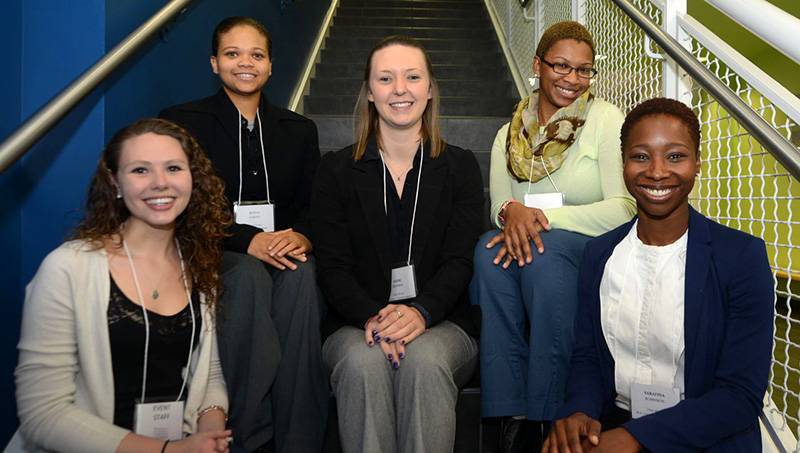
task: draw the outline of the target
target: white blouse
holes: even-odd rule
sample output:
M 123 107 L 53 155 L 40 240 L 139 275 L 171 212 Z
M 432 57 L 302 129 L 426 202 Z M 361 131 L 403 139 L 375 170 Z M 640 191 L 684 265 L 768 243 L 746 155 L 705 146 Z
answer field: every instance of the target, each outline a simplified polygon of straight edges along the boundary
M 642 243 L 637 234 L 638 219 L 626 237 L 616 246 L 605 267 L 600 286 L 601 323 L 607 345 L 615 362 L 616 405 L 625 410 L 630 410 L 631 387 L 632 383 L 666 386 L 677 389 L 682 399 L 684 394 L 684 291 L 686 252 L 688 231 L 674 243 L 664 246 L 652 246 Z

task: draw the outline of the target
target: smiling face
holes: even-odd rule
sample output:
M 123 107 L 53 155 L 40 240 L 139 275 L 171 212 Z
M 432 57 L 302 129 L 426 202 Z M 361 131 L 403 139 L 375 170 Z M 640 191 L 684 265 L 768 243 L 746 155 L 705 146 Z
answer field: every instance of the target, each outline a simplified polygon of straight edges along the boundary
M 653 219 L 674 218 L 678 216 L 688 216 L 688 197 L 693 187 L 696 175 L 700 168 L 698 144 L 694 142 L 686 125 L 679 119 L 671 115 L 657 114 L 643 117 L 631 129 L 623 151 L 623 175 L 627 189 L 636 200 L 639 217 L 646 216 Z
M 431 83 L 423 52 L 419 49 L 412 47 L 400 45 L 390 45 L 375 52 L 371 58 L 368 85 L 368 101 L 373 102 L 379 116 L 380 127 L 400 130 L 419 128 L 423 114 L 431 96 Z
M 545 63 L 537 55 L 534 59 L 534 73 L 539 75 L 540 88 L 539 93 L 540 112 L 546 121 L 560 108 L 568 106 L 588 89 L 590 83 L 590 79 L 579 77 L 574 69 L 567 75 L 557 74 L 549 65 Z M 566 64 L 575 68 L 593 67 L 593 55 L 591 47 L 587 43 L 571 39 L 562 39 L 553 44 L 544 56 L 544 60 L 552 64 Z
M 177 218 L 186 208 L 190 200 L 192 188 L 192 176 L 186 154 L 177 140 L 169 136 L 147 133 L 126 140 L 121 149 L 116 173 L 112 177 L 130 214 L 128 222 L 143 223 L 153 228 L 173 228 Z
M 241 96 L 258 95 L 270 77 L 272 70 L 271 61 L 268 52 L 268 46 L 267 37 L 263 35 L 254 27 L 247 25 L 239 25 L 220 35 L 217 55 L 212 56 L 210 60 L 213 72 L 219 75 L 227 94 Z

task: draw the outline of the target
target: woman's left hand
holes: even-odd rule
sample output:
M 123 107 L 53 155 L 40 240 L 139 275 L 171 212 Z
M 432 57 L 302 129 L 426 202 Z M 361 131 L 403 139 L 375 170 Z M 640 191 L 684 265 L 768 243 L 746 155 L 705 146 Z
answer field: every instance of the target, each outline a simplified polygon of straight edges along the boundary
M 378 335 L 382 341 L 395 344 L 398 348 L 398 354 L 402 353 L 401 357 L 405 356 L 405 345 L 409 344 L 420 335 L 425 332 L 426 327 L 424 318 L 417 309 L 403 304 L 388 304 L 378 312 L 378 326 L 377 324 Z

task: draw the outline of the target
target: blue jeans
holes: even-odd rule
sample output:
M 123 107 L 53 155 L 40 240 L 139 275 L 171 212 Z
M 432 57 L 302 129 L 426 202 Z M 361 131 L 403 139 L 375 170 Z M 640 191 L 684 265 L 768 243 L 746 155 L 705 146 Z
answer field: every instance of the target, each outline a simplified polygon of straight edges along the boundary
M 526 415 L 529 420 L 552 420 L 558 408 L 563 403 L 573 342 L 573 326 L 577 303 L 577 278 L 584 247 L 590 236 L 556 229 L 541 234 L 545 253 L 538 254 L 533 243 L 534 261 L 520 268 L 514 261 L 507 270 L 492 262 L 500 246 L 486 250 L 485 245 L 498 231 L 489 231 L 481 237 L 475 250 L 474 259 L 475 272 L 470 287 L 471 301 L 480 305 L 482 314 L 480 353 L 482 413 L 483 417 Z

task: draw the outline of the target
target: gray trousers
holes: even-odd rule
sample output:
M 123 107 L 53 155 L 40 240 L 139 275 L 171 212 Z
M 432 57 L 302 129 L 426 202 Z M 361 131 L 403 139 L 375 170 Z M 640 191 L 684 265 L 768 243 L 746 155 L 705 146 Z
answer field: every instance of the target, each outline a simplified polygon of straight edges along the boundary
M 222 311 L 218 328 L 220 357 L 230 399 L 229 425 L 233 431 L 235 446 L 251 452 L 273 438 L 276 453 L 312 452 L 319 453 L 323 445 L 328 406 L 328 385 L 321 355 L 320 325 L 322 302 L 316 283 L 315 268 L 313 257 L 298 266 L 298 270 L 270 271 L 260 261 L 247 255 L 225 252 L 222 273 L 225 290 L 221 299 Z
M 459 387 L 469 381 L 477 362 L 477 343 L 460 328 L 448 320 L 422 334 L 406 347 L 406 357 L 401 361 L 399 369 L 394 370 L 378 345 L 369 348 L 365 342 L 363 330 L 352 327 L 342 327 L 327 339 L 323 347 L 323 357 L 326 365 L 332 370 L 331 383 L 336 396 L 341 443 L 345 453 L 365 452 L 396 453 L 424 452 L 433 453 L 453 452 L 455 437 L 455 409 Z

